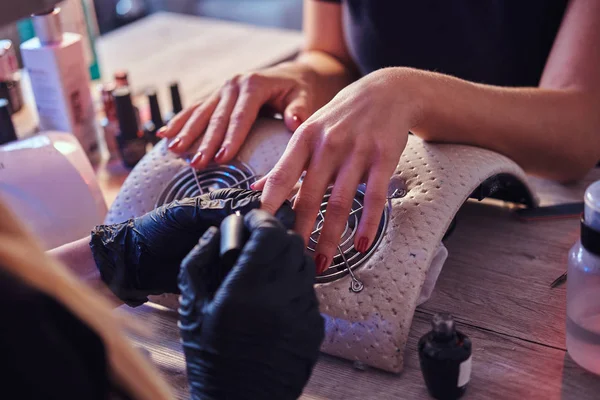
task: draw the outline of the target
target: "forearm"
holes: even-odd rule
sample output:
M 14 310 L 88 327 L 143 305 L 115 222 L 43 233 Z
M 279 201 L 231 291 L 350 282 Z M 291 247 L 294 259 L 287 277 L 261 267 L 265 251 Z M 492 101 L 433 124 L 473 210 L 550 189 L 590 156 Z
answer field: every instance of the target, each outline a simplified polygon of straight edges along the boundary
M 578 179 L 600 159 L 600 136 L 595 132 L 600 123 L 600 98 L 597 93 L 574 89 L 557 90 L 538 88 L 505 88 L 476 84 L 441 74 L 397 68 L 395 74 L 400 83 L 413 87 L 418 99 L 420 114 L 412 131 L 425 140 L 467 144 L 490 149 L 506 155 L 518 163 L 529 173 L 561 181 Z
M 48 253 L 63 263 L 73 274 L 86 283 L 89 287 L 102 294 L 117 305 L 123 304 L 103 282 L 95 262 L 89 244 L 90 238 L 83 238 L 74 242 L 66 244 L 50 251 Z

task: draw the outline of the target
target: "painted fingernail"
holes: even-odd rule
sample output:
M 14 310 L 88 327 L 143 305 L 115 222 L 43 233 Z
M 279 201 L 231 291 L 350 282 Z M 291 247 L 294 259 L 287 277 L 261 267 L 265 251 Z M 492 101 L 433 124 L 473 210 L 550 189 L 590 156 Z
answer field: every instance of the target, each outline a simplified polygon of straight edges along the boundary
M 361 237 L 358 242 L 357 249 L 360 253 L 364 253 L 367 252 L 369 242 L 367 237 Z
M 322 274 L 327 268 L 328 267 L 327 262 L 327 258 L 326 256 L 322 254 L 318 254 L 315 260 L 315 261 L 317 268 L 317 274 Z
M 215 156 L 215 161 L 220 162 L 223 157 L 225 156 L 226 151 L 226 147 L 222 147 L 217 153 Z
M 160 138 L 164 138 L 164 135 L 167 130 L 167 128 L 166 126 L 161 128 L 157 131 L 156 136 Z
M 179 138 L 175 138 L 168 146 L 169 149 L 173 149 L 178 146 L 181 141 L 181 139 Z
M 190 162 L 191 165 L 195 164 L 200 163 L 203 157 L 203 153 L 199 151 L 200 152 L 197 152 Z

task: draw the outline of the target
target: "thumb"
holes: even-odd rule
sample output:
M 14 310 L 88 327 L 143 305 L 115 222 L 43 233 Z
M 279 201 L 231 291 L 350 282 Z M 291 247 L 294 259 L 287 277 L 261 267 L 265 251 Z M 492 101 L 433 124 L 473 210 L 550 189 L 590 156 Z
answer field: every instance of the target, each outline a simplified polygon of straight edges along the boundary
M 295 96 L 291 97 L 291 100 L 287 106 L 284 112 L 284 121 L 287 128 L 293 133 L 309 116 L 309 106 L 308 97 L 305 92 L 298 92 Z

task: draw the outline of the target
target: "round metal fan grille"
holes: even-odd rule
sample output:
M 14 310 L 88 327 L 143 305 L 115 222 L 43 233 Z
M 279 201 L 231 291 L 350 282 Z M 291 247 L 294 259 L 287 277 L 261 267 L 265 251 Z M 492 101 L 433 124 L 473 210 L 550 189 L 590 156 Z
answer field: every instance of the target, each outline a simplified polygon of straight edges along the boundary
M 163 190 L 157 200 L 156 207 L 158 207 L 176 200 L 192 197 L 211 192 L 215 190 L 227 188 L 233 188 L 250 189 L 250 186 L 257 178 L 251 169 L 244 163 L 237 161 L 230 164 L 218 165 L 210 165 L 203 170 L 197 171 L 194 177 L 194 172 L 191 168 L 185 167 L 173 177 Z
M 375 250 L 381 241 L 387 225 L 389 211 L 388 206 L 385 207 L 375 239 L 370 249 L 364 254 L 357 251 L 354 247 L 355 236 L 357 231 L 362 214 L 365 192 L 365 185 L 363 184 L 358 187 L 347 222 L 340 240 L 337 253 L 333 258 L 331 266 L 324 272 L 316 278 L 317 283 L 321 283 L 333 281 L 345 276 L 349 273 L 348 269 L 353 271 L 357 268 L 369 258 Z M 328 200 L 331 195 L 332 187 L 329 187 L 323 199 L 317 219 L 307 247 L 309 253 L 314 253 L 326 215 L 326 209 L 328 204 Z

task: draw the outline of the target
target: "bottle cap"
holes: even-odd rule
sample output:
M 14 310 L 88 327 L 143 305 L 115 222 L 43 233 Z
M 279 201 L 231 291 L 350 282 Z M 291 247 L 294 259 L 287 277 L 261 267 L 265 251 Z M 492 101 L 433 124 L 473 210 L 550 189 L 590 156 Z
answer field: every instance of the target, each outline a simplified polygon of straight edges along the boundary
M 139 129 L 136 115 L 129 88 L 124 87 L 122 88 L 118 88 L 114 90 L 113 95 L 115 102 L 116 112 L 119 123 L 120 130 L 120 134 L 123 139 L 132 139 L 137 138 Z
M 17 136 L 11 117 L 8 100 L 4 99 L 0 99 L 0 145 L 2 145 L 17 140 Z
M 131 85 L 129 85 L 128 72 L 124 70 L 119 70 L 114 73 L 114 77 L 115 83 L 117 88 L 123 87 L 127 87 Z
M 60 43 L 63 39 L 63 33 L 60 15 L 60 8 L 53 8 L 55 9 L 44 12 L 38 14 L 34 14 L 32 19 L 36 35 L 42 44 Z
M 172 101 L 173 113 L 176 114 L 182 111 L 183 109 L 181 98 L 179 90 L 178 82 L 174 82 L 170 85 L 170 89 L 171 97 Z
M 146 91 L 148 98 L 149 105 L 151 114 L 151 119 L 156 131 L 164 126 L 163 118 L 161 112 L 156 89 L 152 88 Z
M 435 314 L 432 319 L 431 323 L 433 332 L 436 339 L 446 340 L 452 338 L 455 333 L 455 324 L 451 314 Z

